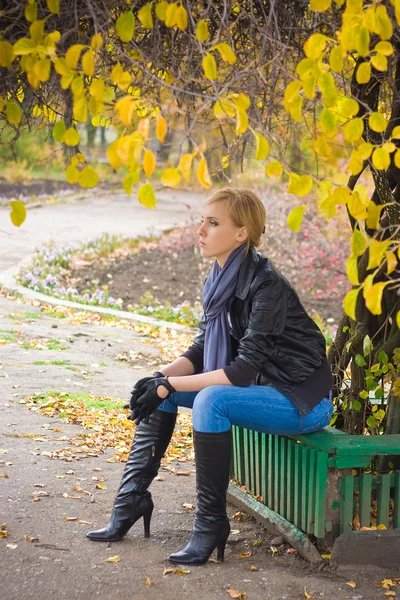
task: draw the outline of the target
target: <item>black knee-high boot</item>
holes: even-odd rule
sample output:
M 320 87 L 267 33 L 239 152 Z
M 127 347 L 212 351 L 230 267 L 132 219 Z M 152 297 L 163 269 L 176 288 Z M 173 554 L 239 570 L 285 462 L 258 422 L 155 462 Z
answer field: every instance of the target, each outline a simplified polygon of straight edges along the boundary
M 195 517 L 195 521 L 190 539 L 182 550 L 169 556 L 168 560 L 174 563 L 198 565 L 206 563 L 213 551 L 217 547 L 217 559 L 223 561 L 225 547 L 230 531 L 230 526 L 226 511 L 226 494 L 229 483 L 232 435 L 230 430 L 225 432 L 215 433 L 210 433 L 194 431 L 194 439 L 196 475 L 197 503 Z
M 158 472 L 162 458 L 168 446 L 174 430 L 177 414 L 157 410 L 150 416 L 148 424 L 142 421 L 137 427 L 128 459 L 114 504 L 110 521 L 106 527 L 98 530 L 88 532 L 87 537 L 94 541 L 117 541 L 123 538 L 135 522 L 143 516 L 144 522 L 144 529 L 145 537 L 150 537 L 150 523 L 152 512 L 154 507 L 150 492 L 146 490 Z

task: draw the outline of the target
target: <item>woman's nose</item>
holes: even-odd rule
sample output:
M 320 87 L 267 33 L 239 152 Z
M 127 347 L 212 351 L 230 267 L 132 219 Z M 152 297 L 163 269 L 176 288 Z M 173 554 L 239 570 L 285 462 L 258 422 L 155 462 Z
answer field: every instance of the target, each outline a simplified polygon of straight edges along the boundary
M 198 235 L 204 235 L 203 226 L 204 228 L 204 223 L 202 223 L 198 229 L 197 232 Z

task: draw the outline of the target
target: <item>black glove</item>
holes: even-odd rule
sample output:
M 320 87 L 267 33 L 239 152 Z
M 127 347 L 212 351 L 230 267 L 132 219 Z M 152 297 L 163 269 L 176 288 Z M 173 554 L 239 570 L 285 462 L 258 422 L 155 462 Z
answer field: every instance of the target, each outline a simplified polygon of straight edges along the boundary
M 150 416 L 165 399 L 169 397 L 170 394 L 176 391 L 174 387 L 169 382 L 167 377 L 160 378 L 155 378 L 148 382 L 147 382 L 145 391 L 142 393 L 136 401 L 135 408 L 133 409 L 129 419 L 134 420 L 137 426 L 143 420 L 147 423 Z M 161 398 L 157 393 L 158 386 L 164 386 L 168 391 L 166 398 Z
M 133 389 L 131 393 L 131 397 L 129 403 L 125 404 L 123 408 L 128 409 L 134 410 L 136 403 L 138 397 L 145 391 L 145 387 L 148 382 L 156 378 L 164 377 L 164 374 L 156 370 L 151 376 L 145 377 L 141 379 L 136 382 Z

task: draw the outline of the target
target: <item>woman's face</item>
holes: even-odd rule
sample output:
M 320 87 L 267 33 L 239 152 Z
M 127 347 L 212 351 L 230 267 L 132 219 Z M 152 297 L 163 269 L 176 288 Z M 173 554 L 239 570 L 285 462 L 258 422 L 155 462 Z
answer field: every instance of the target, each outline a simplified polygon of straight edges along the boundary
M 241 245 L 247 238 L 247 232 L 245 227 L 236 227 L 235 225 L 226 213 L 226 201 L 217 201 L 203 207 L 201 218 L 201 225 L 197 232 L 200 237 L 199 244 L 201 253 L 204 258 L 210 258 L 215 257 L 221 268 L 222 268 L 230 254 L 233 250 Z

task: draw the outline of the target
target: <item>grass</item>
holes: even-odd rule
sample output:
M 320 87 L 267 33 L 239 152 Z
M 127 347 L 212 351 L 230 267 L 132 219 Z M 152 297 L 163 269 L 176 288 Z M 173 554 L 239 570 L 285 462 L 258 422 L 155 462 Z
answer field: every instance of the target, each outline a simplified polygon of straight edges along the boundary
M 17 340 L 14 334 L 10 332 L 4 332 L 0 330 L 0 342 L 5 343 L 15 343 Z
M 21 348 L 28 350 L 41 350 L 45 349 L 50 350 L 62 351 L 67 349 L 66 347 L 61 345 L 63 343 L 57 339 L 51 339 L 49 340 L 44 340 L 41 342 L 41 346 L 45 346 L 45 348 L 37 346 L 33 343 L 25 342 L 21 344 Z
M 39 319 L 43 318 L 43 315 L 39 313 L 28 311 L 21 313 L 10 313 L 5 317 L 7 318 L 15 320 L 28 319 Z
M 66 405 L 74 405 L 83 403 L 87 410 L 97 410 L 106 409 L 110 410 L 121 409 L 123 405 L 121 400 L 110 398 L 104 398 L 100 396 L 96 396 L 89 394 L 77 392 L 78 393 L 68 393 L 56 391 L 51 391 L 43 394 L 37 394 L 34 396 L 35 402 L 41 406 L 50 405 L 54 402 L 61 401 Z

